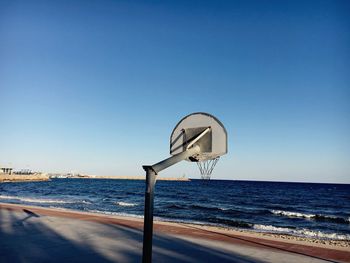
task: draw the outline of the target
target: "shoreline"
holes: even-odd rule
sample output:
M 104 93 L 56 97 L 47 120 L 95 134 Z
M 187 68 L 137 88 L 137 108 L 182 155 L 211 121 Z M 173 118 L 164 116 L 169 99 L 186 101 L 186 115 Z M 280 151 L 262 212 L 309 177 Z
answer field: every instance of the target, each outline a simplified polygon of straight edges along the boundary
M 311 237 L 294 235 L 286 233 L 277 233 L 266 231 L 256 230 L 245 228 L 236 228 L 227 226 L 213 225 L 208 223 L 202 222 L 197 223 L 193 222 L 172 221 L 171 219 L 165 219 L 154 217 L 154 225 L 164 225 L 178 227 L 178 226 L 185 227 L 192 227 L 207 231 L 212 231 L 224 234 L 242 235 L 250 237 L 257 237 L 265 239 L 282 241 L 285 242 L 291 242 L 298 244 L 310 245 L 327 248 L 345 249 L 346 251 L 350 249 L 350 240 L 345 240 L 322 238 Z M 45 214 L 57 213 L 58 215 L 65 216 L 80 214 L 84 215 L 88 218 L 98 216 L 96 217 L 110 218 L 120 220 L 135 221 L 143 224 L 143 216 L 135 216 L 124 214 L 112 213 L 104 213 L 101 211 L 86 211 L 63 208 L 55 207 L 46 207 L 31 205 L 0 202 L 0 209 L 20 210 L 24 207 L 28 209 L 32 209 Z
M 291 234 L 287 233 L 270 232 L 267 230 L 263 230 L 244 228 L 233 227 L 222 225 L 217 225 L 209 223 L 203 222 L 196 222 L 176 220 L 172 220 L 169 218 L 164 218 L 154 217 L 154 223 L 165 223 L 173 225 L 179 225 L 197 227 L 211 231 L 213 230 L 218 232 L 227 233 L 225 232 L 236 234 L 250 234 L 253 236 L 257 235 L 263 237 L 263 238 L 278 239 L 282 241 L 293 241 L 302 242 L 307 245 L 307 244 L 318 245 L 326 245 L 343 248 L 350 248 L 350 240 L 344 239 L 336 239 L 311 237 Z M 143 216 L 139 215 L 132 215 L 120 213 L 107 212 L 99 211 L 81 211 L 85 213 L 90 213 L 94 215 L 110 216 L 114 217 L 118 217 L 130 219 L 143 220 Z M 62 210 L 75 211 L 81 212 L 78 210 L 74 210 L 62 208 Z
M 119 180 L 145 180 L 145 176 L 100 176 L 94 175 L 72 176 L 68 177 L 50 176 L 44 173 L 38 173 L 36 174 L 28 175 L 6 174 L 0 174 L 0 183 L 31 182 L 51 181 L 53 179 L 91 179 L 102 180 L 102 179 Z M 190 178 L 180 177 L 179 178 L 173 177 L 159 177 L 156 181 L 169 181 L 186 182 L 190 182 L 191 180 Z
M 155 234 L 164 234 L 174 236 L 202 239 L 252 247 L 262 247 L 270 249 L 277 249 L 293 253 L 297 253 L 314 257 L 321 259 L 325 259 L 336 260 L 342 262 L 350 262 L 350 241 L 339 241 L 335 242 L 330 240 L 327 242 L 324 240 L 308 238 L 301 238 L 293 236 L 258 232 L 246 230 L 237 230 L 220 227 L 160 221 L 154 221 L 154 230 Z M 21 205 L 17 204 L 0 203 L 0 210 L 6 210 L 16 212 L 20 212 L 24 210 L 45 216 L 53 217 L 68 218 L 105 224 L 117 225 L 142 231 L 143 227 L 143 219 L 116 215 L 108 215 L 89 212 L 85 212 L 61 208 L 47 208 L 36 206 Z

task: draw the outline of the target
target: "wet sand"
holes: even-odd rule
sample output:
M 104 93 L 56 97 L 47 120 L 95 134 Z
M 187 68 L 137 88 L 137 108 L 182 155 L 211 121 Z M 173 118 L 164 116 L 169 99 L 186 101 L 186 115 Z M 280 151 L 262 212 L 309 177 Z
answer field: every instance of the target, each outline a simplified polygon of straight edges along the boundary
M 9 259 L 13 262 L 61 262 L 67 260 L 82 262 L 140 262 L 142 253 L 142 239 L 143 219 L 95 214 L 62 209 L 55 209 L 0 203 L 0 258 Z M 193 225 L 189 224 L 162 222 L 155 222 L 154 229 L 154 243 L 153 252 L 154 262 L 315 262 L 350 262 L 350 250 L 348 241 L 328 241 L 282 235 L 233 230 L 215 227 Z

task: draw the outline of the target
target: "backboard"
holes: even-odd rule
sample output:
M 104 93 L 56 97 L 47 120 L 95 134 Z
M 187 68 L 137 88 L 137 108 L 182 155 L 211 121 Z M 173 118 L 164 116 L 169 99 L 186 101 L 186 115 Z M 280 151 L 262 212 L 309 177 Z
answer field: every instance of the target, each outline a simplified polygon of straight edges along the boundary
M 207 113 L 197 112 L 186 116 L 177 124 L 172 133 L 170 139 L 170 154 L 173 155 L 180 153 L 195 145 L 199 145 L 201 152 L 194 156 L 190 157 L 186 160 L 196 162 L 214 159 L 227 153 L 227 131 L 221 122 L 215 117 Z

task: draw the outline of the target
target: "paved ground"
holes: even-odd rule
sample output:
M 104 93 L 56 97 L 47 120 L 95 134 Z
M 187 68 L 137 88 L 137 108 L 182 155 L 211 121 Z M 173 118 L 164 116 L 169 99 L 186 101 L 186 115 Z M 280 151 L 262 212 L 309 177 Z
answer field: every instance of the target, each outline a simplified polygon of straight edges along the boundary
M 8 209 L 0 208 L 0 262 L 14 263 L 19 262 L 116 262 L 141 262 L 142 240 L 142 231 L 136 228 L 132 228 L 121 225 L 95 222 L 73 218 L 56 216 L 39 213 L 30 209 Z M 292 253 L 277 249 L 261 246 L 249 246 L 242 243 L 234 244 L 218 240 L 204 239 L 180 235 L 170 235 L 158 232 L 154 237 L 153 262 L 285 262 L 336 262 L 329 260 L 323 260 L 297 253 Z

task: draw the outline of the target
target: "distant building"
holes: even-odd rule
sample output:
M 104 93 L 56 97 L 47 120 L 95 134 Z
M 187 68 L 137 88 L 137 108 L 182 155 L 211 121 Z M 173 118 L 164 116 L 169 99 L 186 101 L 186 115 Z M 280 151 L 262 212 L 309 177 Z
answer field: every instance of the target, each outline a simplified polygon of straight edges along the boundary
M 0 173 L 8 174 L 12 174 L 12 172 L 13 168 L 7 167 L 0 167 Z
M 21 169 L 20 171 L 16 171 L 13 173 L 20 175 L 30 175 L 35 173 L 31 171 L 33 170 L 27 169 Z

